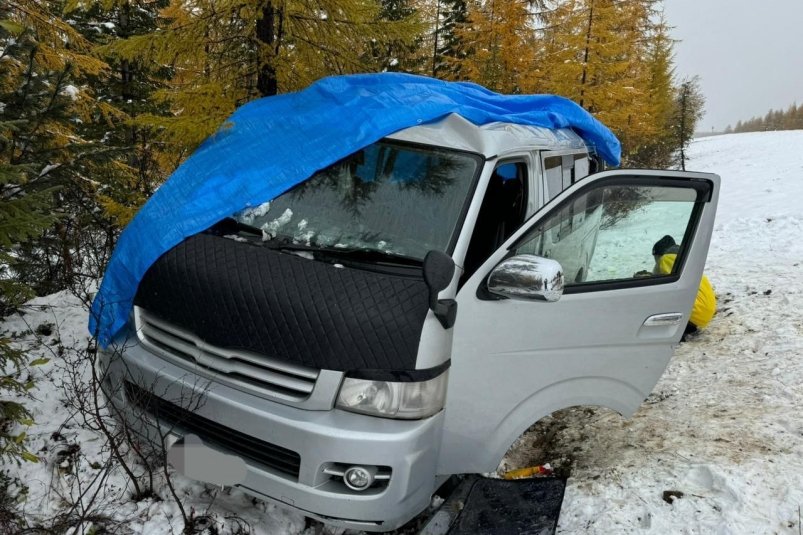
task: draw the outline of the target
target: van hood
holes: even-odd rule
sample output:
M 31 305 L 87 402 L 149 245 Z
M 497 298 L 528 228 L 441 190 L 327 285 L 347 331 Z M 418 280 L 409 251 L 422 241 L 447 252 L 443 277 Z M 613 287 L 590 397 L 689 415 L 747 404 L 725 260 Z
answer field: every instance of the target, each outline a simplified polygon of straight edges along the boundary
M 208 234 L 198 234 L 187 239 L 160 257 L 145 274 L 135 297 L 135 304 L 163 320 L 190 331 L 207 343 L 223 348 L 245 350 L 309 367 L 342 371 L 365 370 L 414 370 L 422 329 L 428 310 L 428 290 L 422 275 L 403 276 L 334 265 L 272 250 L 266 247 Z

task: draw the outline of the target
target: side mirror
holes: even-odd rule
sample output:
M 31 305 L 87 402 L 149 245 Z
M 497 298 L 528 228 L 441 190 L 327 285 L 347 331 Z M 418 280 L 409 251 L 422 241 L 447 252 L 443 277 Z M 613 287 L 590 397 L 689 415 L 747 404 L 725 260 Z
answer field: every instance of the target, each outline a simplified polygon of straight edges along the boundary
M 493 294 L 506 297 L 553 302 L 559 300 L 563 292 L 564 286 L 563 270 L 559 262 L 529 254 L 523 254 L 506 259 L 495 267 L 489 276 L 487 282 L 488 291 Z
M 423 265 L 423 276 L 429 290 L 429 307 L 446 330 L 454 325 L 456 317 L 457 304 L 453 299 L 443 300 L 437 300 L 438 293 L 449 286 L 454 275 L 455 267 L 453 259 L 448 255 L 440 251 L 430 250 L 425 257 Z

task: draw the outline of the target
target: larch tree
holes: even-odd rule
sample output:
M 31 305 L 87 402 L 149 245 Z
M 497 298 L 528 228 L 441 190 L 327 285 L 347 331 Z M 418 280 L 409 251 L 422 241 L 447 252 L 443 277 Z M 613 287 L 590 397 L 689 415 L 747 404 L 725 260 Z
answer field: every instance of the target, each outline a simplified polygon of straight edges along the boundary
M 648 34 L 652 24 L 654 0 L 566 0 L 546 14 L 540 40 L 541 46 L 535 78 L 541 90 L 565 96 L 575 101 L 612 129 L 621 139 L 625 156 L 629 155 L 631 149 L 656 133 L 656 121 L 651 118 L 650 85 L 652 76 L 649 60 Z
M 475 0 L 469 4 L 467 22 L 458 25 L 454 32 L 457 43 L 455 57 L 449 61 L 453 69 L 459 69 L 461 77 L 483 85 L 492 90 L 503 93 L 525 93 L 533 90 L 530 76 L 535 58 L 534 53 L 533 8 L 536 3 L 530 0 Z
M 177 163 L 217 128 L 236 107 L 252 99 L 300 89 L 323 76 L 381 70 L 386 59 L 377 61 L 375 53 L 415 39 L 420 29 L 413 19 L 387 20 L 382 17 L 379 2 L 367 0 L 173 0 L 158 14 L 163 22 L 156 31 L 127 38 L 110 45 L 109 49 L 121 60 L 140 60 L 158 64 L 169 70 L 169 79 L 165 88 L 154 93 L 155 102 L 169 106 L 171 117 L 152 114 L 139 116 L 139 123 L 161 129 L 162 138 L 172 144 Z
M 661 14 L 645 36 L 646 48 L 645 62 L 648 69 L 647 89 L 648 99 L 645 111 L 645 120 L 651 122 L 654 127 L 652 134 L 635 141 L 629 149 L 628 158 L 628 165 L 636 167 L 659 168 L 667 168 L 675 166 L 671 124 L 676 90 L 674 83 L 673 50 L 674 42 L 669 34 L 670 28 Z

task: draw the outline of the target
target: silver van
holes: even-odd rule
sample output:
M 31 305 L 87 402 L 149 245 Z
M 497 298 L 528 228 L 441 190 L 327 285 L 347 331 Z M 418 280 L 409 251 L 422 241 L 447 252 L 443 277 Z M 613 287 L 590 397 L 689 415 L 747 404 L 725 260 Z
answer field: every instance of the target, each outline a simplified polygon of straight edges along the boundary
M 108 395 L 130 427 L 155 441 L 195 435 L 207 449 L 231 455 L 244 468 L 226 481 L 259 498 L 293 508 L 324 522 L 367 531 L 387 531 L 405 524 L 429 505 L 433 492 L 452 474 L 493 472 L 513 442 L 535 422 L 559 409 L 582 405 L 604 406 L 629 418 L 649 394 L 666 367 L 683 332 L 702 275 L 711 236 L 719 190 L 719 177 L 711 174 L 637 170 L 601 171 L 595 153 L 572 131 L 499 123 L 477 126 L 453 114 L 438 122 L 402 130 L 319 172 L 271 202 L 243 210 L 164 254 L 140 282 L 127 339 L 104 353 Z M 672 275 L 652 275 L 652 244 L 665 235 L 672 235 L 681 248 Z M 211 466 L 184 466 L 188 476 L 220 484 L 220 477 Z

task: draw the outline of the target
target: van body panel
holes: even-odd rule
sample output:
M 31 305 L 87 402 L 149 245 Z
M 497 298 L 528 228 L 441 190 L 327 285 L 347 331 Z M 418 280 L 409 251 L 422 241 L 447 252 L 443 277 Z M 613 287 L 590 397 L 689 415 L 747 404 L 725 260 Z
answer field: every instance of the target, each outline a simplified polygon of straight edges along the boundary
M 580 136 L 570 129 L 552 129 L 541 127 L 496 122 L 478 126 L 455 114 L 450 114 L 442 120 L 405 129 L 387 136 L 388 139 L 445 147 L 479 153 L 489 158 L 515 151 L 529 151 L 535 149 L 545 149 L 566 150 L 575 149 L 587 151 L 589 149 Z
M 609 407 L 626 415 L 632 413 L 649 394 L 666 367 L 686 323 L 701 278 L 712 231 L 720 179 L 709 174 L 650 171 L 615 171 L 592 175 L 558 195 L 519 230 L 467 282 L 457 295 L 458 309 L 446 407 L 446 423 L 438 473 L 486 472 L 495 469 L 506 449 L 526 428 L 552 411 L 579 403 Z M 591 188 L 595 182 L 618 177 L 641 177 L 649 184 L 664 177 L 691 181 L 704 180 L 712 183 L 711 200 L 705 203 L 694 226 L 692 240 L 679 280 L 663 284 L 564 294 L 559 301 L 550 303 L 515 299 L 487 300 L 478 295 L 492 268 L 509 255 L 515 242 L 583 188 Z M 654 314 L 682 312 L 684 321 L 644 332 L 643 323 Z

